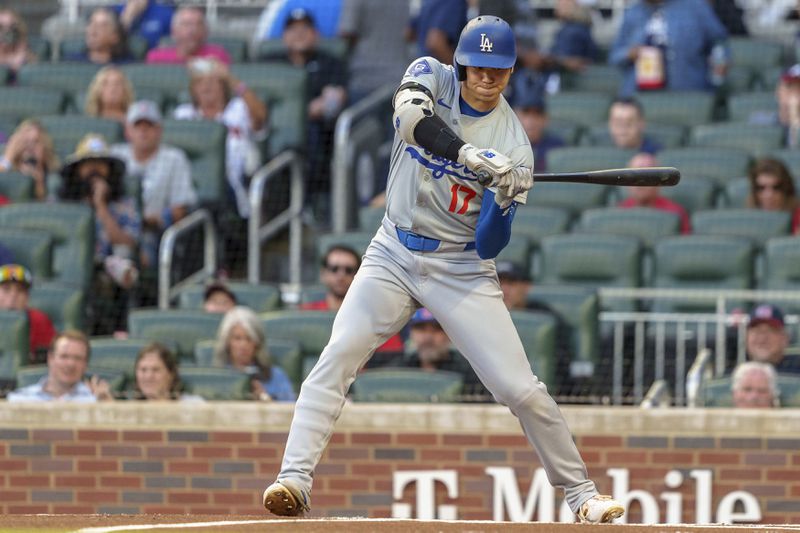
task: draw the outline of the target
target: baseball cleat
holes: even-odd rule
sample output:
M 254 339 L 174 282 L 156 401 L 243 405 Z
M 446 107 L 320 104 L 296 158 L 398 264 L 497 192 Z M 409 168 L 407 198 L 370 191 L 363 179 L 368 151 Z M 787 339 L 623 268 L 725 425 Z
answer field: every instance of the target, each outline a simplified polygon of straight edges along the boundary
M 625 511 L 622 505 L 611 497 L 606 495 L 596 495 L 584 502 L 577 514 L 582 523 L 609 523 L 623 515 Z
M 281 481 L 277 481 L 268 487 L 263 494 L 263 504 L 266 509 L 274 515 L 283 516 L 301 516 L 310 511 L 308 493 L 290 481 L 285 480 Z

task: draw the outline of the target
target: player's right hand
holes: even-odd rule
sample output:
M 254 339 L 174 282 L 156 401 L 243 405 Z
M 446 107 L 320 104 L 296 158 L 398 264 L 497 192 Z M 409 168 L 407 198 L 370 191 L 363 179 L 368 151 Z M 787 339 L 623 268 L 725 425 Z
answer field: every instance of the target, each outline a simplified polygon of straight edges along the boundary
M 460 148 L 458 156 L 458 163 L 464 164 L 468 169 L 476 173 L 483 171 L 487 172 L 491 175 L 492 179 L 488 186 L 495 186 L 502 175 L 508 172 L 514 167 L 514 163 L 506 156 L 492 149 L 481 149 L 467 143 Z

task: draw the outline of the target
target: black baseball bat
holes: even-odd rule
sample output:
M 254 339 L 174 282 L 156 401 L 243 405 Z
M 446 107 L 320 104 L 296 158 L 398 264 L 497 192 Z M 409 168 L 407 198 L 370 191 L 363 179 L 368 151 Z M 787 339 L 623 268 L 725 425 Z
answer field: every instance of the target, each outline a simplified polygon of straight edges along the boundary
M 653 167 L 649 168 L 631 168 L 613 169 L 579 172 L 545 173 L 534 175 L 534 182 L 569 182 L 605 185 L 640 186 L 673 186 L 680 182 L 680 171 L 673 167 Z M 491 175 L 487 172 L 481 170 L 478 174 L 478 180 L 481 185 L 488 186 L 492 180 Z

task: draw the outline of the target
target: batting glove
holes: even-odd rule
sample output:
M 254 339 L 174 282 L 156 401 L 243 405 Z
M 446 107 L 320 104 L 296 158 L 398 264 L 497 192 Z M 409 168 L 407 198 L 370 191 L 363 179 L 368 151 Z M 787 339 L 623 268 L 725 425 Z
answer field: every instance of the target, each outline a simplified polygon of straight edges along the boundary
M 479 149 L 472 145 L 467 143 L 460 148 L 458 155 L 458 162 L 464 165 L 470 170 L 477 174 L 481 171 L 488 172 L 492 178 L 492 182 L 487 186 L 495 186 L 500 176 L 508 172 L 514 167 L 514 163 L 506 156 L 492 149 Z
M 506 195 L 502 189 L 497 189 L 494 194 L 495 203 L 499 206 L 501 210 L 504 210 L 510 206 L 514 200 L 514 197 Z
M 531 189 L 533 185 L 534 181 L 532 170 L 526 167 L 518 166 L 503 174 L 498 178 L 496 187 L 498 191 L 502 191 L 503 195 L 508 196 L 512 198 Z

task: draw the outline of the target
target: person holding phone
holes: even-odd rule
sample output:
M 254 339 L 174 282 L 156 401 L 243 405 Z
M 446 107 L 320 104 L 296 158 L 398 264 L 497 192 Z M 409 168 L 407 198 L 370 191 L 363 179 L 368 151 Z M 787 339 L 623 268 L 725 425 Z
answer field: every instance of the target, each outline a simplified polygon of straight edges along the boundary
M 36 200 L 44 200 L 48 197 L 47 177 L 50 172 L 57 170 L 59 164 L 52 139 L 43 125 L 35 119 L 28 119 L 19 124 L 6 145 L 0 164 L 0 171 L 17 171 L 30 177 L 34 183 L 34 196 Z

